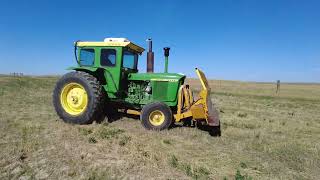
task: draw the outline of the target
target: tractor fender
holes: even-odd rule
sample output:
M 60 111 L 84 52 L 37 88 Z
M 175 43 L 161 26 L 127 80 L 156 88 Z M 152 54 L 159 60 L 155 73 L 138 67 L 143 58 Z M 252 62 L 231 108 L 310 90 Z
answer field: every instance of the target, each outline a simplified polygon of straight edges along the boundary
M 95 72 L 99 69 L 95 67 L 70 67 L 65 70 L 70 70 L 83 71 L 91 73 L 89 72 Z
M 97 78 L 101 84 L 102 84 L 104 89 L 107 91 L 106 80 L 103 74 L 103 70 L 102 68 L 94 67 L 71 67 L 67 68 L 67 70 L 71 70 L 80 71 L 86 72 Z

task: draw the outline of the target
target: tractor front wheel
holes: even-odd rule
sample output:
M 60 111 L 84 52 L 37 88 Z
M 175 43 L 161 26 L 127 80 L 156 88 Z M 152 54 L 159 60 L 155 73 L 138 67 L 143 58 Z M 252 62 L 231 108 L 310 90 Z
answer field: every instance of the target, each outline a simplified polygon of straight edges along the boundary
M 170 108 L 165 104 L 161 102 L 154 102 L 156 103 L 151 103 L 144 106 L 142 110 L 140 118 L 143 126 L 147 129 L 150 130 L 161 130 L 168 129 L 169 127 L 172 123 L 173 118 L 172 117 L 172 112 Z
M 53 95 L 53 103 L 56 111 L 59 117 L 64 121 L 68 123 L 79 124 L 87 124 L 92 122 L 101 112 L 101 107 L 103 100 L 103 93 L 101 85 L 95 77 L 85 72 L 79 72 L 71 72 L 64 75 L 57 83 L 54 90 Z

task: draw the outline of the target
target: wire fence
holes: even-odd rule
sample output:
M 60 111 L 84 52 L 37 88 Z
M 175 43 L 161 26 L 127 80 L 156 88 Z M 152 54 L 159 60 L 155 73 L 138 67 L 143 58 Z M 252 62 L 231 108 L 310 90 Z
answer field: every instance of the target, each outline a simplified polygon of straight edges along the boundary
M 320 100 L 320 83 L 291 83 L 283 82 L 279 80 L 272 82 L 249 82 L 235 81 L 213 80 L 209 80 L 210 87 L 213 94 L 222 95 L 243 96 L 257 96 L 266 97 L 267 100 L 270 97 L 298 98 L 303 99 L 315 99 Z M 187 79 L 185 83 L 190 84 L 191 88 L 194 92 L 199 92 L 202 88 L 201 84 L 198 79 Z
M 23 77 L 25 75 L 23 73 L 13 72 L 14 73 L 10 73 L 9 75 L 15 77 Z

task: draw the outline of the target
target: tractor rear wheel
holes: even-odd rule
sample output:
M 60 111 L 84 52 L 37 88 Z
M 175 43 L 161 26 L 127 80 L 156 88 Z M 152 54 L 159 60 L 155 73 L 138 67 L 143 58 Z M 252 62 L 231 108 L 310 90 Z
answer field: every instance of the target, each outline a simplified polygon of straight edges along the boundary
M 59 117 L 64 121 L 68 123 L 79 124 L 86 124 L 90 123 L 101 114 L 102 105 L 103 99 L 103 91 L 101 86 L 97 79 L 93 76 L 85 72 L 78 71 L 65 74 L 57 83 L 54 90 L 53 95 L 53 103 L 56 111 Z
M 142 125 L 147 129 L 150 130 L 161 130 L 168 129 L 169 127 L 172 123 L 173 118 L 172 117 L 172 112 L 170 108 L 165 104 L 161 102 L 154 102 L 156 103 L 151 103 L 144 106 L 141 113 L 140 117 Z

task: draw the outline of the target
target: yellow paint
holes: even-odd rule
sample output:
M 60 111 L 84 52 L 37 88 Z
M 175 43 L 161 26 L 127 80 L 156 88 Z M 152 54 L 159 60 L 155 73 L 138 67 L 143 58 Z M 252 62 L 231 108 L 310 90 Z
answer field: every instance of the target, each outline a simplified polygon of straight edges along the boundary
M 119 46 L 122 47 L 129 47 L 129 48 L 134 50 L 140 53 L 142 53 L 144 50 L 145 49 L 131 42 L 78 42 L 77 45 L 79 47 L 93 46 L 104 47 L 108 46 L 115 47 Z
M 178 115 L 179 114 L 175 114 L 174 117 L 176 120 L 177 122 L 177 118 L 181 119 L 179 121 L 182 119 L 189 117 L 193 117 L 193 114 L 191 110 L 188 110 L 184 112 Z
M 204 90 L 210 89 L 208 82 L 204 74 L 201 70 L 197 69 L 196 68 L 196 72 L 199 78 Z
M 126 113 L 129 114 L 135 115 L 139 115 L 142 113 L 140 111 L 128 109 L 127 111 L 126 109 Z
M 190 110 L 192 113 L 193 119 L 204 119 L 206 118 L 205 113 L 205 112 L 202 102 L 197 105 L 195 103 L 190 109 Z
M 163 114 L 164 113 L 158 110 L 154 110 L 156 111 L 151 112 L 149 116 L 149 120 L 151 124 L 155 126 L 159 126 L 162 125 L 165 120 L 165 115 Z
M 71 115 L 76 116 L 80 115 L 81 114 L 86 110 L 88 103 L 88 96 L 86 91 L 83 86 L 77 83 L 70 83 L 66 85 L 65 85 L 62 90 L 60 96 L 60 100 L 62 107 L 65 111 Z
M 177 113 L 178 114 L 174 115 L 174 117 L 177 123 L 178 122 L 182 119 L 181 118 L 182 102 L 183 95 L 182 91 L 183 91 L 184 86 L 182 85 L 179 89 L 178 94 L 178 98 L 177 109 Z
M 194 119 L 208 119 L 208 107 L 206 103 L 208 103 L 206 101 L 210 92 L 210 88 L 208 84 L 208 82 L 204 74 L 201 70 L 197 69 L 196 68 L 196 72 L 199 78 L 203 88 L 200 92 L 199 94 L 199 98 L 195 101 L 193 100 L 193 96 L 191 91 L 189 87 L 189 89 L 185 86 L 184 85 L 180 87 L 178 94 L 177 114 L 174 115 L 175 121 L 178 122 L 182 119 L 189 117 L 191 117 Z
M 189 100 L 191 105 L 194 101 L 194 99 L 193 94 L 190 88 L 188 90 L 189 96 Z
M 184 99 L 184 103 L 183 108 L 189 108 L 191 104 L 189 92 L 187 88 L 185 86 L 183 89 Z

